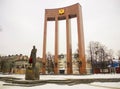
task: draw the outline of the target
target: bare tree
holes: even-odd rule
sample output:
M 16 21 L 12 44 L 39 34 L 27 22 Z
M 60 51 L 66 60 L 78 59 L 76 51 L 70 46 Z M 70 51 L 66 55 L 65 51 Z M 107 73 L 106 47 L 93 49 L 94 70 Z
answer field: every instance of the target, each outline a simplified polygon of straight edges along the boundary
M 113 59 L 114 55 L 113 56 L 114 52 L 112 49 L 109 49 L 107 53 L 107 56 L 108 60 Z
M 106 62 L 108 54 L 107 52 L 107 48 L 105 46 L 98 42 L 93 42 L 92 40 L 89 44 L 88 51 L 88 59 L 91 60 L 92 69 L 94 70 L 94 68 L 98 68 L 98 67 L 102 69 L 103 69 L 107 66 Z M 94 71 L 93 70 L 93 72 L 94 72 Z
M 99 42 L 95 42 L 91 41 L 90 43 L 89 41 L 88 54 L 88 60 L 92 61 L 91 62 L 92 70 L 93 73 L 94 71 L 94 69 L 96 65 L 97 56 L 98 52 L 97 53 L 98 49 L 98 46 Z
M 118 50 L 117 55 L 120 60 L 120 50 Z
M 47 68 L 48 74 L 52 73 L 54 70 L 53 57 L 53 55 L 49 52 L 48 52 L 46 57 L 47 59 Z

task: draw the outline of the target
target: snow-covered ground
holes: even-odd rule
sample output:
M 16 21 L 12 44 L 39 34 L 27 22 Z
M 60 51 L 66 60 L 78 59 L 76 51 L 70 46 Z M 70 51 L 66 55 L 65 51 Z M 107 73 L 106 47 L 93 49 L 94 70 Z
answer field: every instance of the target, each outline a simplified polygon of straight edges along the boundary
M 120 78 L 120 74 L 95 74 L 93 75 L 40 75 L 40 80 L 58 80 L 71 79 L 89 79 L 87 78 L 92 79 L 95 78 L 93 79 L 98 78 L 107 78 L 105 79 L 114 78 Z M 19 74 L 18 74 L 4 75 L 0 74 L 0 77 L 11 77 L 20 78 L 24 80 L 25 79 L 25 75 Z
M 120 89 L 120 82 L 103 82 L 105 83 L 99 82 L 95 82 L 88 84 L 79 84 L 70 86 L 65 84 L 65 85 L 49 84 L 35 86 L 31 87 L 16 86 L 12 86 L 2 85 L 7 83 L 0 81 L 0 89 L 29 89 L 27 88 L 32 89 L 51 89 L 49 88 L 54 89 L 63 89 L 61 88 L 68 89 L 79 89 L 77 88 L 82 89 Z M 40 75 L 40 79 L 43 80 L 52 80 L 67 79 L 78 79 L 93 78 L 91 79 L 96 78 L 120 78 L 120 74 L 97 74 L 93 75 Z M 13 77 L 20 78 L 24 79 L 25 75 L 17 75 L 19 74 L 15 75 L 4 75 L 0 74 L 0 77 Z

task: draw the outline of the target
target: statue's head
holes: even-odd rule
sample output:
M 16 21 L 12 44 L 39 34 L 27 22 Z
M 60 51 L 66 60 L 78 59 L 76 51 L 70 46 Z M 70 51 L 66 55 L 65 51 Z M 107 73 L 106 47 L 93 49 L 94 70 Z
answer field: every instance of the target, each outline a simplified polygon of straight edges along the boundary
M 33 49 L 35 49 L 35 45 L 34 44 Z

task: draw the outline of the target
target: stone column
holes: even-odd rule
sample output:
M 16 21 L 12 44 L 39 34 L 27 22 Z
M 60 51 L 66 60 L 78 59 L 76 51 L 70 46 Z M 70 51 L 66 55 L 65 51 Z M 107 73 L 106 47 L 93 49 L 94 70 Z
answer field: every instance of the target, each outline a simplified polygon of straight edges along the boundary
M 44 32 L 43 45 L 43 57 L 42 62 L 43 64 L 42 69 L 42 73 L 45 74 L 46 68 L 46 46 L 47 34 L 47 17 L 45 15 L 44 28 Z
M 85 48 L 84 50 L 85 46 L 84 48 L 84 42 L 83 29 L 82 15 L 81 7 L 78 5 L 78 11 L 77 16 L 77 20 L 78 34 L 78 44 L 79 56 L 79 60 L 82 62 L 80 67 L 79 65 L 80 68 L 79 69 L 80 74 L 86 74 L 86 68 L 85 55 Z
M 55 53 L 54 66 L 54 73 L 57 74 L 58 74 L 58 17 L 56 15 L 55 20 Z
M 67 48 L 67 74 L 72 74 L 72 55 L 71 42 L 71 32 L 70 25 L 69 16 L 67 14 L 66 19 L 66 34 Z

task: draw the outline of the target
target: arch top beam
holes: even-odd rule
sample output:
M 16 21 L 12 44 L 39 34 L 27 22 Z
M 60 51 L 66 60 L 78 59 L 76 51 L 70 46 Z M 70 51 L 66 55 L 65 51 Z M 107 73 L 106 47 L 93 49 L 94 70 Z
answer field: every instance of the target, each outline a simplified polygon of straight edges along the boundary
M 79 3 L 69 6 L 61 8 L 56 8 L 58 9 L 54 8 L 56 9 L 45 9 L 45 14 L 48 22 L 49 21 L 55 21 L 55 17 L 58 17 L 58 20 L 65 20 L 67 15 L 68 15 L 69 18 L 73 18 L 76 17 L 80 9 L 79 10 L 80 4 Z M 75 8 L 76 8 L 76 9 L 75 10 Z

